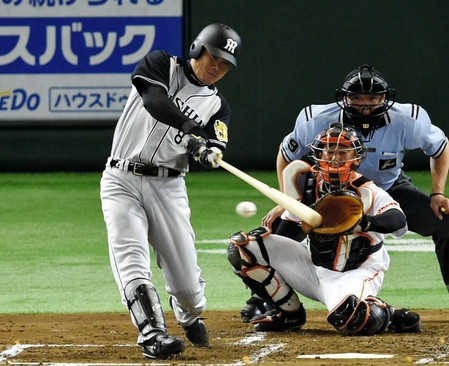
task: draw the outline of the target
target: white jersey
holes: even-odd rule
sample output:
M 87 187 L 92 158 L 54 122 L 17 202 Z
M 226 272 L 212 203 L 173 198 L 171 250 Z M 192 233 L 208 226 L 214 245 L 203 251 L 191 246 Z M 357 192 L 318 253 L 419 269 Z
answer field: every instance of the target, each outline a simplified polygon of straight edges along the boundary
M 369 141 L 363 143 L 368 149 L 366 160 L 359 167 L 358 171 L 366 177 L 372 180 L 380 187 L 384 189 L 389 189 L 400 175 L 406 150 L 421 149 L 426 155 L 437 158 L 441 155 L 447 144 L 447 140 L 443 131 L 432 123 L 426 111 L 419 105 L 395 103 L 388 111 L 385 116 L 386 125 L 376 129 Z M 294 130 L 283 139 L 281 149 L 284 159 L 288 162 L 303 158 L 310 150 L 309 144 L 313 142 L 316 135 L 330 127 L 329 123 L 342 122 L 345 114 L 336 102 L 326 105 L 312 105 L 302 109 L 297 118 Z
M 163 87 L 174 104 L 187 116 L 196 121 L 201 128 L 207 133 L 211 145 L 225 150 L 228 139 L 227 131 L 230 118 L 230 107 L 215 86 L 205 86 L 191 78 L 185 70 L 186 62 L 163 51 L 155 51 L 145 57 L 145 62 L 141 62 L 132 76 L 133 86 L 123 112 L 117 124 L 113 140 L 111 155 L 111 159 L 124 160 L 175 169 L 184 173 L 188 171 L 189 155 L 184 146 L 185 134 L 177 129 L 161 122 L 149 114 L 143 105 L 143 101 L 136 86 L 143 82 Z
M 354 294 L 361 299 L 371 296 L 377 296 L 382 286 L 385 271 L 389 269 L 390 259 L 388 253 L 383 243 L 386 234 L 369 231 L 333 239 L 320 241 L 309 238 L 301 243 L 287 237 L 273 234 L 263 236 L 264 249 L 262 252 L 260 242 L 249 234 L 249 241 L 244 250 L 249 251 L 253 255 L 252 266 L 246 273 L 250 273 L 250 269 L 263 267 L 272 268 L 266 272 L 273 274 L 279 286 L 290 286 L 300 294 L 313 300 L 320 301 L 330 311 L 349 295 Z M 375 216 L 392 209 L 402 211 L 398 203 L 385 191 L 366 179 L 362 185 L 351 185 L 351 190 L 356 191 L 363 201 L 365 214 Z M 402 236 L 407 230 L 406 225 L 390 234 L 396 237 Z M 287 293 L 288 291 L 280 289 L 276 293 Z M 355 180 L 365 179 L 358 174 Z
M 310 238 L 309 245 L 309 249 L 312 255 L 312 260 L 315 265 L 329 269 L 329 270 L 342 272 L 358 268 L 372 255 L 378 251 L 385 252 L 379 258 L 387 258 L 386 250 L 383 244 L 386 234 L 370 231 L 366 232 L 360 232 L 328 241 L 315 241 Z M 385 191 L 372 182 L 365 179 L 357 172 L 354 178 L 349 183 L 347 189 L 356 192 L 363 202 L 364 215 L 375 216 L 383 213 L 390 209 L 395 209 L 403 212 L 399 204 Z M 407 231 L 407 225 L 389 234 L 395 238 L 401 238 Z M 381 264 L 384 270 L 388 268 L 388 263 Z M 319 189 L 322 182 L 317 184 Z

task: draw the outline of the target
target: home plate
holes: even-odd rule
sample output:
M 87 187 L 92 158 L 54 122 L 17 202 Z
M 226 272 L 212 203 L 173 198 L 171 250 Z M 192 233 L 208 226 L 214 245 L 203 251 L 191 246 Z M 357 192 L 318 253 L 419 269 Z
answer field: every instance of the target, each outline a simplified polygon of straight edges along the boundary
M 297 356 L 297 358 L 320 359 L 373 359 L 386 358 L 390 358 L 394 357 L 393 355 L 383 354 L 376 354 L 354 353 L 339 353 L 337 354 L 323 354 L 307 355 L 303 355 Z

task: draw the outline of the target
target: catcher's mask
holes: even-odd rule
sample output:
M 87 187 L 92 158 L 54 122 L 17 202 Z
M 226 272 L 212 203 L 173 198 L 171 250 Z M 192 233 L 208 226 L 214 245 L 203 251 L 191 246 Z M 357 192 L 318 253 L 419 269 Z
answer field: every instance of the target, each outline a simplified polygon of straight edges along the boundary
M 203 49 L 205 49 L 213 55 L 224 59 L 230 62 L 235 66 L 237 66 L 237 58 L 241 50 L 241 46 L 242 44 L 241 39 L 237 32 L 227 25 L 217 23 L 215 24 L 211 24 L 205 27 L 198 35 L 191 45 L 189 51 L 189 57 L 195 59 L 201 56 Z
M 388 87 L 388 83 L 380 72 L 369 65 L 365 64 L 350 72 L 346 77 L 342 88 L 336 90 L 336 99 L 337 103 L 345 112 L 352 122 L 354 126 L 364 131 L 370 131 L 376 129 L 379 125 L 388 109 L 390 109 L 395 102 L 395 90 Z M 363 101 L 359 104 L 355 101 L 349 102 L 350 98 L 359 94 L 366 94 L 382 97 L 378 104 L 363 104 Z M 366 114 L 362 113 L 363 109 L 370 112 Z
M 353 176 L 360 164 L 366 157 L 366 149 L 362 142 L 361 134 L 354 127 L 350 126 L 343 127 L 340 123 L 330 125 L 328 129 L 317 135 L 311 145 L 311 157 L 316 163 L 315 169 L 317 169 L 322 176 L 325 182 L 329 185 L 332 190 L 339 189 L 344 189 L 349 181 Z

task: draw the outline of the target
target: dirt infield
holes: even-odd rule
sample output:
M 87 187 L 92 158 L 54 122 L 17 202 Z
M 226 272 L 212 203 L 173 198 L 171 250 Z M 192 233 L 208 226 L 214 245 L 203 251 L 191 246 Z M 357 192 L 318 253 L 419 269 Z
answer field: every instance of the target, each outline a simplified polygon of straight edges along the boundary
M 449 310 L 443 311 L 421 311 L 423 323 L 423 333 L 407 335 L 389 333 L 370 337 L 350 337 L 341 335 L 326 322 L 326 313 L 322 311 L 309 311 L 306 325 L 300 330 L 294 332 L 272 333 L 256 333 L 250 325 L 240 323 L 239 312 L 205 312 L 204 317 L 210 333 L 211 347 L 207 349 L 194 348 L 186 339 L 187 346 L 182 355 L 169 361 L 155 361 L 156 364 L 179 365 L 242 365 L 254 363 L 284 365 L 294 364 L 311 365 L 380 365 L 441 364 L 449 362 Z M 28 364 L 42 364 L 49 365 L 61 363 L 79 365 L 85 363 L 106 365 L 110 364 L 141 365 L 152 363 L 142 357 L 139 347 L 135 345 L 136 339 L 136 331 L 127 314 L 81 314 L 77 315 L 22 315 L 16 316 L 0 315 L 0 363 Z M 323 354 L 343 354 L 341 353 L 391 355 L 393 358 L 377 359 L 350 359 L 327 358 Z M 168 313 L 166 317 L 170 333 L 185 338 L 182 329 L 175 321 L 172 313 Z M 311 354 L 311 358 L 297 358 Z

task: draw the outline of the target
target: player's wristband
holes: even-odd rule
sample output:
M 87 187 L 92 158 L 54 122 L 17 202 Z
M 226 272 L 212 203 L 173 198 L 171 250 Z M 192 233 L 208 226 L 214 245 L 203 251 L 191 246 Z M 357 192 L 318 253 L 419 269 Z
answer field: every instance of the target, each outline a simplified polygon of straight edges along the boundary
M 434 196 L 440 195 L 444 196 L 444 193 L 438 192 L 436 193 L 432 193 L 430 194 L 430 198 L 432 198 Z
M 371 225 L 371 221 L 368 219 L 367 215 L 363 215 L 362 220 L 361 219 L 359 226 L 360 224 L 361 230 L 362 232 L 366 232 L 369 231 Z

